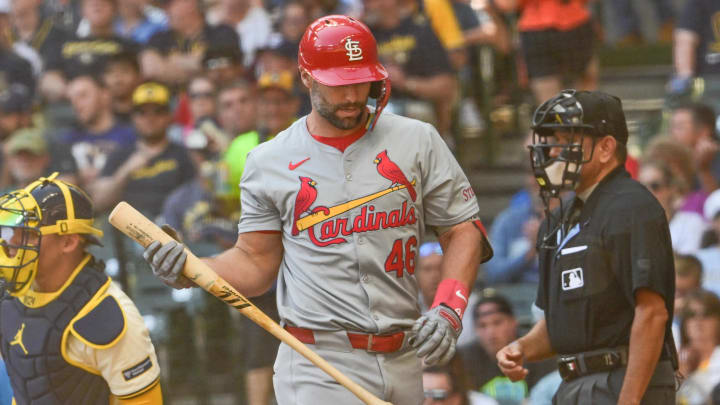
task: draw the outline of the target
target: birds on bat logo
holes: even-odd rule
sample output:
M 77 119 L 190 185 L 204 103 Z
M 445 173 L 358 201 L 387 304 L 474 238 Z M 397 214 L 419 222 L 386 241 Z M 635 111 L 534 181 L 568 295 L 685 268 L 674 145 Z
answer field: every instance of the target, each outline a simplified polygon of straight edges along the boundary
M 416 202 L 417 195 L 413 185 L 408 180 L 400 168 L 388 157 L 387 150 L 383 150 L 375 158 L 374 162 L 377 166 L 378 173 L 392 182 L 391 187 L 395 185 L 404 185 L 408 191 L 413 202 Z
M 294 214 L 293 227 L 291 232 L 293 236 L 297 236 L 299 232 L 297 225 L 298 218 L 300 220 L 300 215 L 310 210 L 310 208 L 315 201 L 317 197 L 318 192 L 316 188 L 317 183 L 309 177 L 300 176 L 299 178 L 301 183 L 300 189 L 296 197 L 294 208 Z M 329 214 L 328 209 L 323 206 L 319 206 L 313 209 L 311 213 L 322 211 L 327 215 Z
M 404 201 L 399 208 L 386 211 L 376 210 L 376 206 L 371 202 L 387 194 L 400 191 L 405 188 L 413 202 L 417 200 L 417 193 L 415 189 L 416 180 L 409 181 L 398 165 L 389 158 L 387 150 L 382 150 L 374 160 L 378 173 L 391 182 L 389 187 L 356 199 L 340 203 L 331 207 L 319 206 L 313 206 L 318 196 L 317 182 L 309 177 L 299 176 L 300 187 L 296 195 L 293 213 L 293 220 L 291 234 L 296 236 L 306 229 L 313 244 L 321 247 L 348 241 L 342 236 L 349 236 L 357 232 L 366 232 L 415 224 L 417 220 L 414 204 Z M 359 214 L 352 218 L 340 217 L 340 215 L 358 207 L 362 207 Z M 316 237 L 314 225 L 319 225 L 319 231 Z

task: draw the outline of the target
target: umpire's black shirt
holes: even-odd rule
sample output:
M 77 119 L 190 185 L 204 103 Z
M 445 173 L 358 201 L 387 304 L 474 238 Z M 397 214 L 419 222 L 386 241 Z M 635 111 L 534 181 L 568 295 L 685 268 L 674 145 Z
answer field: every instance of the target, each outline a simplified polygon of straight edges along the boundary
M 640 288 L 647 288 L 663 296 L 669 316 L 673 314 L 674 294 L 674 268 L 670 234 L 664 210 L 648 190 L 629 176 L 621 165 L 605 177 L 590 194 L 581 211 L 577 224 L 556 249 L 539 248 L 540 282 L 536 304 L 545 311 L 547 326 L 552 347 L 558 354 L 571 354 L 597 349 L 629 345 L 631 325 L 634 319 L 635 291 Z M 671 321 L 667 320 L 665 342 L 671 340 Z M 548 228 L 546 220 L 538 235 L 540 242 Z M 553 234 L 551 239 L 554 243 L 556 239 Z M 668 355 L 663 351 L 662 359 Z

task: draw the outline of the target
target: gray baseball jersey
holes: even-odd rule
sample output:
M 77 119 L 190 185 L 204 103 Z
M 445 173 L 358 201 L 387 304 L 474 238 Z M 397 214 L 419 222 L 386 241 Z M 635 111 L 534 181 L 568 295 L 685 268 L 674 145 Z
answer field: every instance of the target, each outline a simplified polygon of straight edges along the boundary
M 266 230 L 282 231 L 284 257 L 280 268 L 277 292 L 279 313 L 282 320 L 291 325 L 322 331 L 346 330 L 380 334 L 409 328 L 420 315 L 418 303 L 418 287 L 414 274 L 417 250 L 426 226 L 451 226 L 469 219 L 478 213 L 478 205 L 470 184 L 453 156 L 432 125 L 386 112 L 380 116 L 375 128 L 341 151 L 313 138 L 307 128 L 305 116 L 273 139 L 260 145 L 249 153 L 241 183 L 242 216 L 239 222 L 239 233 Z

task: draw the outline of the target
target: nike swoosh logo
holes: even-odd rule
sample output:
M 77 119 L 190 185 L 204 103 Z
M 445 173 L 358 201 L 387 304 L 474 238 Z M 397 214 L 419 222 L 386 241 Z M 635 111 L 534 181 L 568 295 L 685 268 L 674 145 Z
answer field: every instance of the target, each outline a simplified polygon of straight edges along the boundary
M 456 290 L 455 294 L 460 298 L 467 304 L 468 302 L 467 298 L 463 296 L 460 290 Z
M 310 159 L 310 157 L 307 158 L 301 161 L 296 164 L 294 164 L 291 162 L 289 162 L 288 169 L 292 171 L 294 170 L 304 163 Z

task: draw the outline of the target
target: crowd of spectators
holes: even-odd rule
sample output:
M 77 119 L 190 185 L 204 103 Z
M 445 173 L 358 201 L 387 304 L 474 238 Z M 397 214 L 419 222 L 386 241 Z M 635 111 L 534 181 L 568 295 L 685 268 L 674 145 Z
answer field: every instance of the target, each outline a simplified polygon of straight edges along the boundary
M 584 0 L 0 0 L 0 189 L 10 191 L 51 172 L 88 190 L 102 215 L 123 199 L 157 222 L 170 224 L 194 252 L 206 256 L 233 245 L 240 211 L 238 186 L 248 151 L 279 133 L 311 108 L 297 71 L 298 43 L 308 23 L 319 16 L 336 13 L 351 15 L 369 24 L 377 40 L 379 57 L 389 72 L 393 92 L 387 110 L 433 123 L 451 148 L 459 147 L 465 105 L 473 115 L 514 99 L 511 93 L 523 90 L 533 105 L 568 87 L 591 89 L 598 87 L 602 23 L 597 3 Z M 673 101 L 666 128 L 645 146 L 635 173 L 666 209 L 675 252 L 677 275 L 675 329 L 683 373 L 688 377 L 678 396 L 684 404 L 707 403 L 720 379 L 720 300 L 720 143 L 717 132 L 718 103 L 690 101 L 695 79 L 715 80 L 720 60 L 720 39 L 711 18 L 720 7 L 710 0 L 655 1 L 660 41 L 674 41 L 674 72 L 666 88 Z M 526 383 L 510 383 L 493 364 L 495 352 L 514 338 L 534 313 L 527 296 L 537 282 L 536 233 L 544 215 L 533 178 L 528 176 L 527 185 L 494 220 L 489 231 L 496 255 L 483 269 L 466 318 L 459 353 L 448 367 L 428 369 L 424 377 L 427 403 L 490 404 L 548 403 L 559 378 L 550 363 L 534 365 Z M 116 232 L 108 232 L 106 246 L 97 254 L 108 262 L 108 271 L 135 298 L 164 354 L 167 393 L 171 396 L 193 375 L 179 370 L 199 364 L 201 379 L 220 374 L 244 379 L 235 399 L 240 403 L 266 405 L 272 396 L 272 362 L 277 344 L 252 323 L 233 319 L 226 307 L 209 299 L 189 299 L 194 292 L 172 292 L 150 277 L 135 248 Z M 430 303 L 437 287 L 442 252 L 437 242 L 421 246 L 417 276 L 423 303 Z M 630 0 L 614 0 L 605 5 L 617 19 L 620 45 L 640 43 L 639 13 Z M 267 313 L 276 317 L 274 290 L 256 299 Z M 494 88 L 483 87 L 479 78 L 488 76 L 488 49 L 497 67 L 513 67 L 490 72 Z M 246 338 L 236 345 L 224 329 L 231 322 Z M 202 302 L 201 308 L 191 308 L 190 301 Z

